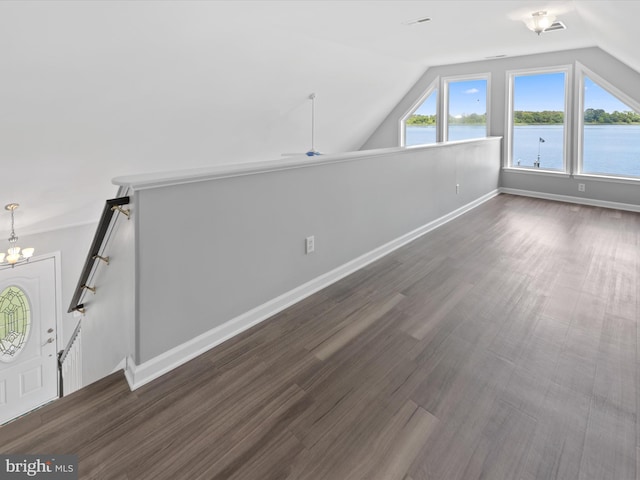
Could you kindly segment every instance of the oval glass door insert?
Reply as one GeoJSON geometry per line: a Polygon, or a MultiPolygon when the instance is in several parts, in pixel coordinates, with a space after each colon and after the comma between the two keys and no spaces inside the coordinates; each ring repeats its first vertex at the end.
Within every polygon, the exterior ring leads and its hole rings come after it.
{"type": "Polygon", "coordinates": [[[9,286],[0,295],[0,361],[6,363],[14,361],[23,349],[29,337],[31,326],[31,318],[28,298],[23,290],[16,286],[9,286]]]}

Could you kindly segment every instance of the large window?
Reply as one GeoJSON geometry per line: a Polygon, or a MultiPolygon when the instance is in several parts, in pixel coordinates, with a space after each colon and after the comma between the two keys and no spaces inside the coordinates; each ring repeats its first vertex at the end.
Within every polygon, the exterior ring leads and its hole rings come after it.
{"type": "Polygon", "coordinates": [[[402,124],[404,136],[404,146],[421,145],[436,143],[437,139],[437,110],[438,90],[432,86],[428,91],[423,101],[403,120],[402,124]]]}
{"type": "Polygon", "coordinates": [[[567,134],[567,100],[568,69],[559,71],[510,73],[510,90],[511,108],[509,114],[510,129],[509,134],[509,166],[515,168],[567,172],[566,152],[567,134]]]}
{"type": "Polygon", "coordinates": [[[628,105],[624,103],[586,74],[583,78],[582,156],[581,173],[631,177],[640,177],[640,114],[628,105]]]}
{"type": "Polygon", "coordinates": [[[451,141],[487,137],[487,107],[488,77],[482,77],[456,80],[450,79],[445,80],[445,87],[447,94],[447,117],[446,140],[451,141]]]}

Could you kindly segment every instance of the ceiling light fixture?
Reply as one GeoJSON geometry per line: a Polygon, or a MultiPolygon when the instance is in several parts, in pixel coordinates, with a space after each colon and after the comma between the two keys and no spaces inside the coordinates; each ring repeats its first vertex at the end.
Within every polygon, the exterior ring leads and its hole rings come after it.
{"type": "Polygon", "coordinates": [[[539,12],[532,13],[530,18],[525,21],[528,28],[533,31],[539,35],[552,25],[556,18],[555,16],[551,15],[546,11],[537,11],[539,12]]]}
{"type": "Polygon", "coordinates": [[[11,215],[11,233],[9,239],[9,247],[7,254],[0,252],[0,266],[9,265],[12,267],[19,263],[28,262],[34,253],[34,248],[31,247],[22,249],[17,245],[18,238],[15,233],[14,226],[14,212],[20,205],[16,203],[10,203],[5,206],[6,210],[10,211],[11,215]]]}

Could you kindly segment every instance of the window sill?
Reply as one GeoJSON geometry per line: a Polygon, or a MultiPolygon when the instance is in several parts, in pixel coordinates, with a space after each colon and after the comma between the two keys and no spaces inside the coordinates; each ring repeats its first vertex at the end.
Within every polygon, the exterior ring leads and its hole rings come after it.
{"type": "Polygon", "coordinates": [[[510,173],[517,173],[548,176],[559,177],[564,177],[569,178],[570,174],[564,171],[546,170],[527,168],[504,167],[503,166],[502,171],[510,173]]]}
{"type": "Polygon", "coordinates": [[[579,174],[575,174],[574,178],[578,180],[591,180],[618,183],[634,184],[635,185],[640,184],[640,177],[628,177],[608,175],[594,174],[581,173],[579,174]]]}
{"type": "Polygon", "coordinates": [[[517,173],[559,177],[572,178],[576,180],[585,180],[606,182],[628,184],[636,185],[640,184],[640,177],[626,177],[609,175],[591,174],[581,173],[572,175],[566,172],[547,170],[530,169],[526,168],[502,167],[502,171],[510,173],[517,173]]]}

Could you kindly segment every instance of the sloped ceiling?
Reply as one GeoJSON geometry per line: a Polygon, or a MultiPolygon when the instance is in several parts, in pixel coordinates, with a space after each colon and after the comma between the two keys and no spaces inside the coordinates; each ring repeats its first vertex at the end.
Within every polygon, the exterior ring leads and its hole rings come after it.
{"type": "MultiPolygon", "coordinates": [[[[364,1],[63,1],[0,1],[0,156],[3,168],[0,178],[0,205],[15,201],[23,204],[16,217],[18,232],[26,233],[97,221],[105,199],[117,194],[111,180],[114,176],[277,158],[284,152],[304,152],[310,148],[310,93],[317,93],[316,148],[326,153],[357,149],[429,66],[477,60],[496,55],[517,55],[597,45],[640,71],[640,56],[634,51],[635,19],[640,18],[640,2],[626,1],[364,1]],[[566,23],[569,30],[537,36],[525,28],[522,19],[537,10],[550,10],[566,23]],[[410,26],[405,22],[428,16],[433,21],[410,26]]],[[[9,215],[0,209],[0,240],[9,229],[9,215]]]]}

